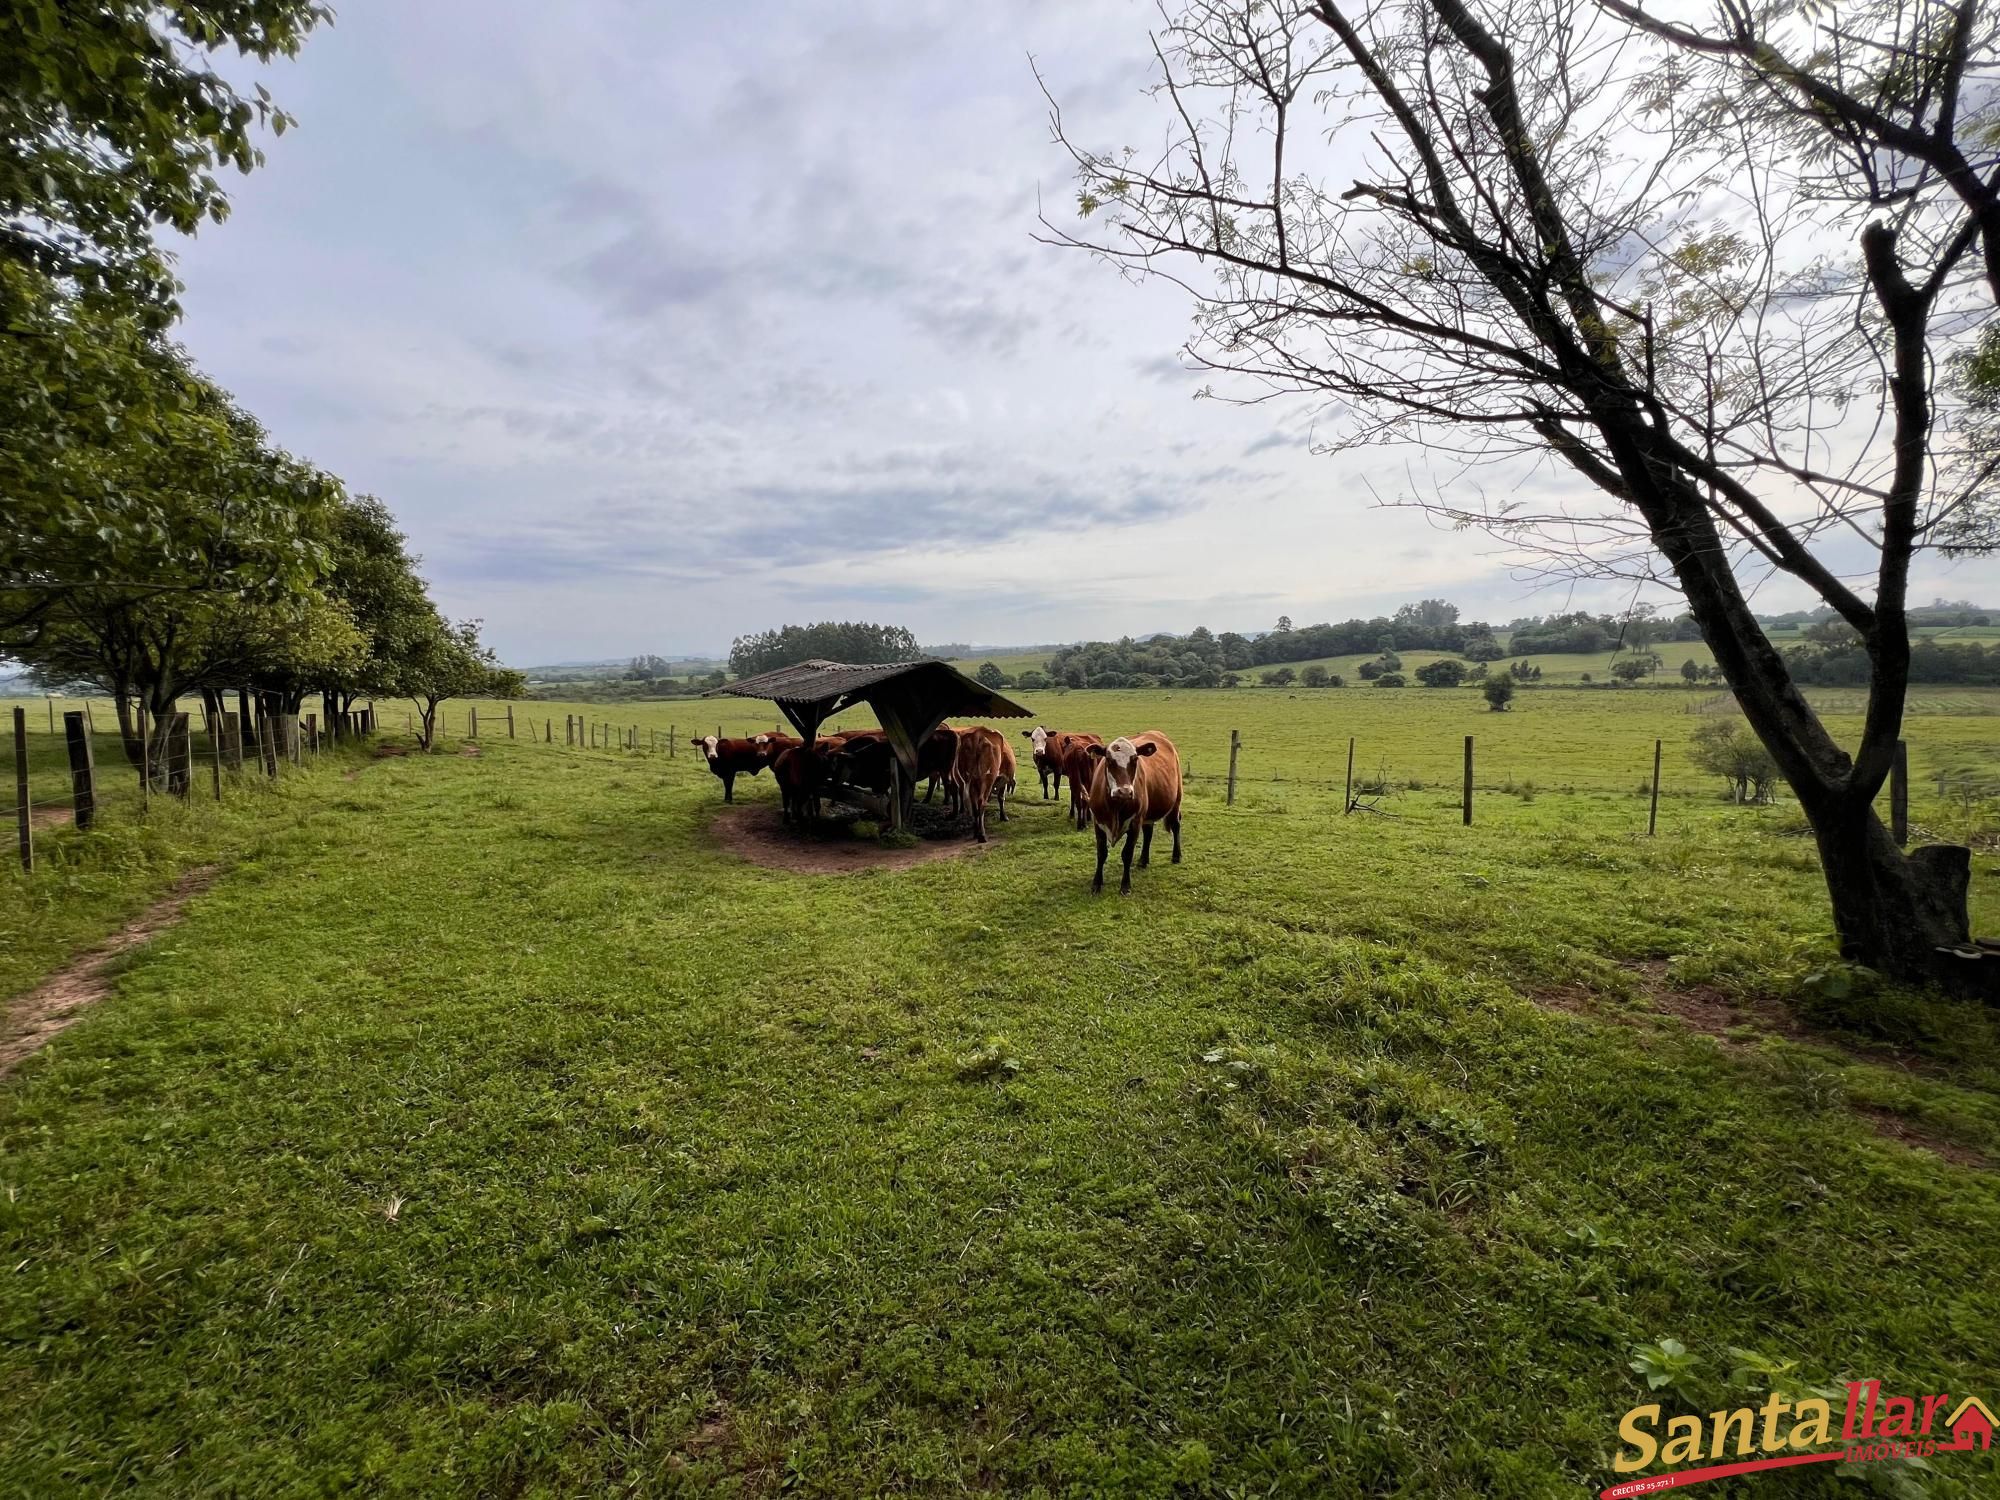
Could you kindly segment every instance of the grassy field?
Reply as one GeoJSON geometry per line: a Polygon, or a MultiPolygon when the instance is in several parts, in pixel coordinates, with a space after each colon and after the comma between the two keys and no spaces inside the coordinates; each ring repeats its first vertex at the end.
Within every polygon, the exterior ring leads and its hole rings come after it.
{"type": "MultiPolygon", "coordinates": [[[[126,964],[113,997],[0,1086],[0,1494],[627,1494],[1570,1495],[1608,1483],[1618,1415],[1646,1398],[1689,1413],[1763,1399],[1734,1348],[1797,1363],[1781,1381],[1999,1394],[2000,1025],[1982,1008],[1808,981],[1829,956],[1818,871],[1792,809],[1726,807],[1679,756],[1703,694],[1540,692],[1493,716],[1471,694],[1061,694],[1029,701],[1057,727],[1168,730],[1192,761],[1185,864],[1140,871],[1132,897],[1090,896],[1088,844],[1028,787],[987,851],[890,872],[827,878],[752,865],[715,834],[720,789],[690,754],[564,749],[558,704],[553,745],[506,739],[491,705],[474,755],[460,704],[434,757],[339,754],[277,783],[46,837],[43,870],[0,883],[1,987],[18,992],[193,863],[227,867],[180,924],[126,964]],[[1383,818],[1336,815],[1347,736],[1400,782],[1383,818]],[[1678,1338],[1699,1361],[1649,1397],[1633,1349],[1678,1338]],[[1661,836],[1644,837],[1643,779],[1656,735],[1669,741],[1661,836]],[[1481,747],[1477,823],[1458,826],[1454,777],[1465,732],[1481,747]],[[1229,729],[1244,734],[1238,805],[1222,804],[1229,729]]],[[[1744,1480],[1740,1494],[1994,1494],[2000,1456],[1949,1455],[1929,1470],[1835,1465],[1744,1480]]],[[[2000,720],[1977,694],[1910,723],[1921,826],[1981,817],[1925,787],[1931,769],[2000,758],[2000,720]]],[[[727,700],[620,708],[640,731],[762,727],[770,706],[727,700]]],[[[1991,857],[1975,861],[1978,926],[2000,930],[1991,857]]],[[[774,819],[768,775],[737,792],[774,819]]]]}

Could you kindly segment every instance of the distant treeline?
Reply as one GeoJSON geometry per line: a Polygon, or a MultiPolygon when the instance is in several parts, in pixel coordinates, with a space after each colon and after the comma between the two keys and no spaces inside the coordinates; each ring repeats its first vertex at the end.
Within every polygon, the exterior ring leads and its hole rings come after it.
{"type": "MultiPolygon", "coordinates": [[[[1911,606],[1905,612],[1912,627],[1965,627],[1988,626],[2000,618],[2000,609],[1979,606],[1969,601],[1947,601],[1940,598],[1925,606],[1911,606]]],[[[1823,607],[1812,611],[1799,610],[1781,614],[1756,616],[1759,622],[1767,627],[1781,629],[1800,628],[1837,621],[1838,617],[1831,608],[1823,607]]]]}
{"type": "MultiPolygon", "coordinates": [[[[2000,642],[1988,647],[1976,642],[1953,642],[1921,639],[1912,640],[1910,679],[1914,683],[1986,685],[2000,684],[2000,642]]],[[[1794,680],[1807,685],[1862,686],[1871,679],[1868,659],[1858,640],[1846,640],[1825,644],[1810,644],[1789,648],[1784,655],[1794,680]]]]}

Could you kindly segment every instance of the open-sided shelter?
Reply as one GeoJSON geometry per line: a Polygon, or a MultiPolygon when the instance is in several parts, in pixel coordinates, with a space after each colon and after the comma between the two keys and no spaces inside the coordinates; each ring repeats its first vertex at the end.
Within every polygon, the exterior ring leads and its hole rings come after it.
{"type": "MultiPolygon", "coordinates": [[[[901,773],[883,809],[893,828],[905,824],[916,778],[918,748],[947,717],[1031,717],[1030,711],[939,660],[883,664],[855,664],[810,660],[730,683],[705,695],[758,697],[772,700],[809,745],[827,718],[857,703],[867,702],[886,734],[901,773]]],[[[857,805],[868,805],[869,799],[856,794],[857,805]]]]}

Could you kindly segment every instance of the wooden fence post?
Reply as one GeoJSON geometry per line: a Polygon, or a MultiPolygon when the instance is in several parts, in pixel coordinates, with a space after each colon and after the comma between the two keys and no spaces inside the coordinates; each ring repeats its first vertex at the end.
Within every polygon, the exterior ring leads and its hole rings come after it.
{"type": "Polygon", "coordinates": [[[1346,768],[1346,779],[1343,806],[1343,815],[1350,814],[1353,809],[1353,771],[1356,741],[1354,737],[1350,737],[1346,768]]]}
{"type": "Polygon", "coordinates": [[[218,712],[209,717],[209,734],[211,749],[212,792],[215,801],[221,802],[222,743],[223,721],[228,716],[218,712]]]}
{"type": "Polygon", "coordinates": [[[1464,825],[1471,826],[1473,818],[1474,736],[1468,735],[1464,737],[1464,757],[1462,819],[1464,825]]]}
{"type": "Polygon", "coordinates": [[[64,713],[64,728],[72,785],[73,826],[81,830],[90,828],[94,820],[94,757],[85,714],[76,710],[64,713]]]}
{"type": "Polygon", "coordinates": [[[28,754],[25,721],[25,709],[18,705],[13,708],[12,721],[14,744],[17,825],[19,856],[23,869],[31,872],[33,868],[32,823],[29,796],[28,754]]]}
{"type": "Polygon", "coordinates": [[[669,733],[669,758],[676,758],[677,742],[676,726],[670,722],[669,733]]]}
{"type": "Polygon", "coordinates": [[[267,715],[259,722],[258,748],[262,765],[268,776],[274,779],[279,775],[278,762],[278,753],[272,718],[267,715]]]}
{"type": "Polygon", "coordinates": [[[91,703],[86,698],[84,711],[88,728],[91,735],[95,735],[94,716],[91,703]]]}
{"type": "Polygon", "coordinates": [[[1662,741],[1656,737],[1650,793],[1648,837],[1656,836],[1658,802],[1659,798],[1662,751],[1662,741]]]}
{"type": "Polygon", "coordinates": [[[1899,847],[1908,843],[1908,762],[1906,741],[1898,740],[1891,770],[1891,819],[1893,836],[1899,847]]]}
{"type": "Polygon", "coordinates": [[[506,708],[507,726],[507,733],[510,740],[515,738],[515,722],[513,705],[509,703],[506,708]]]}
{"type": "Polygon", "coordinates": [[[151,736],[147,723],[147,712],[142,700],[134,704],[141,752],[142,790],[142,809],[149,809],[152,778],[150,743],[151,736]]]}
{"type": "Polygon", "coordinates": [[[166,741],[167,761],[165,767],[168,790],[185,801],[191,794],[192,765],[191,743],[191,716],[186,712],[175,711],[169,722],[166,741]]]}
{"type": "Polygon", "coordinates": [[[468,712],[468,739],[477,739],[478,735],[477,718],[477,711],[476,706],[470,706],[468,712]]]}
{"type": "Polygon", "coordinates": [[[1240,732],[1232,728],[1231,735],[1229,763],[1227,777],[1226,805],[1233,805],[1235,799],[1237,782],[1237,764],[1240,745],[1240,732]]]}
{"type": "Polygon", "coordinates": [[[49,719],[49,730],[52,735],[55,731],[55,699],[52,694],[45,698],[49,719]]]}

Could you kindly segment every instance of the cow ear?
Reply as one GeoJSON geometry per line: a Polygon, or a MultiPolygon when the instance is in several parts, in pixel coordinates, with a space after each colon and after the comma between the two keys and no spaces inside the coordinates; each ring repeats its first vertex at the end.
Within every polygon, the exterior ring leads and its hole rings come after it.
{"type": "Polygon", "coordinates": [[[1135,747],[1137,755],[1150,757],[1156,753],[1157,746],[1151,742],[1146,742],[1135,747]]]}
{"type": "Polygon", "coordinates": [[[1023,738],[1028,738],[1032,740],[1033,736],[1033,731],[1021,731],[1023,738]]]}
{"type": "Polygon", "coordinates": [[[1105,747],[1100,744],[1093,744],[1087,748],[1088,754],[1093,758],[1103,758],[1107,752],[1105,747]]]}

